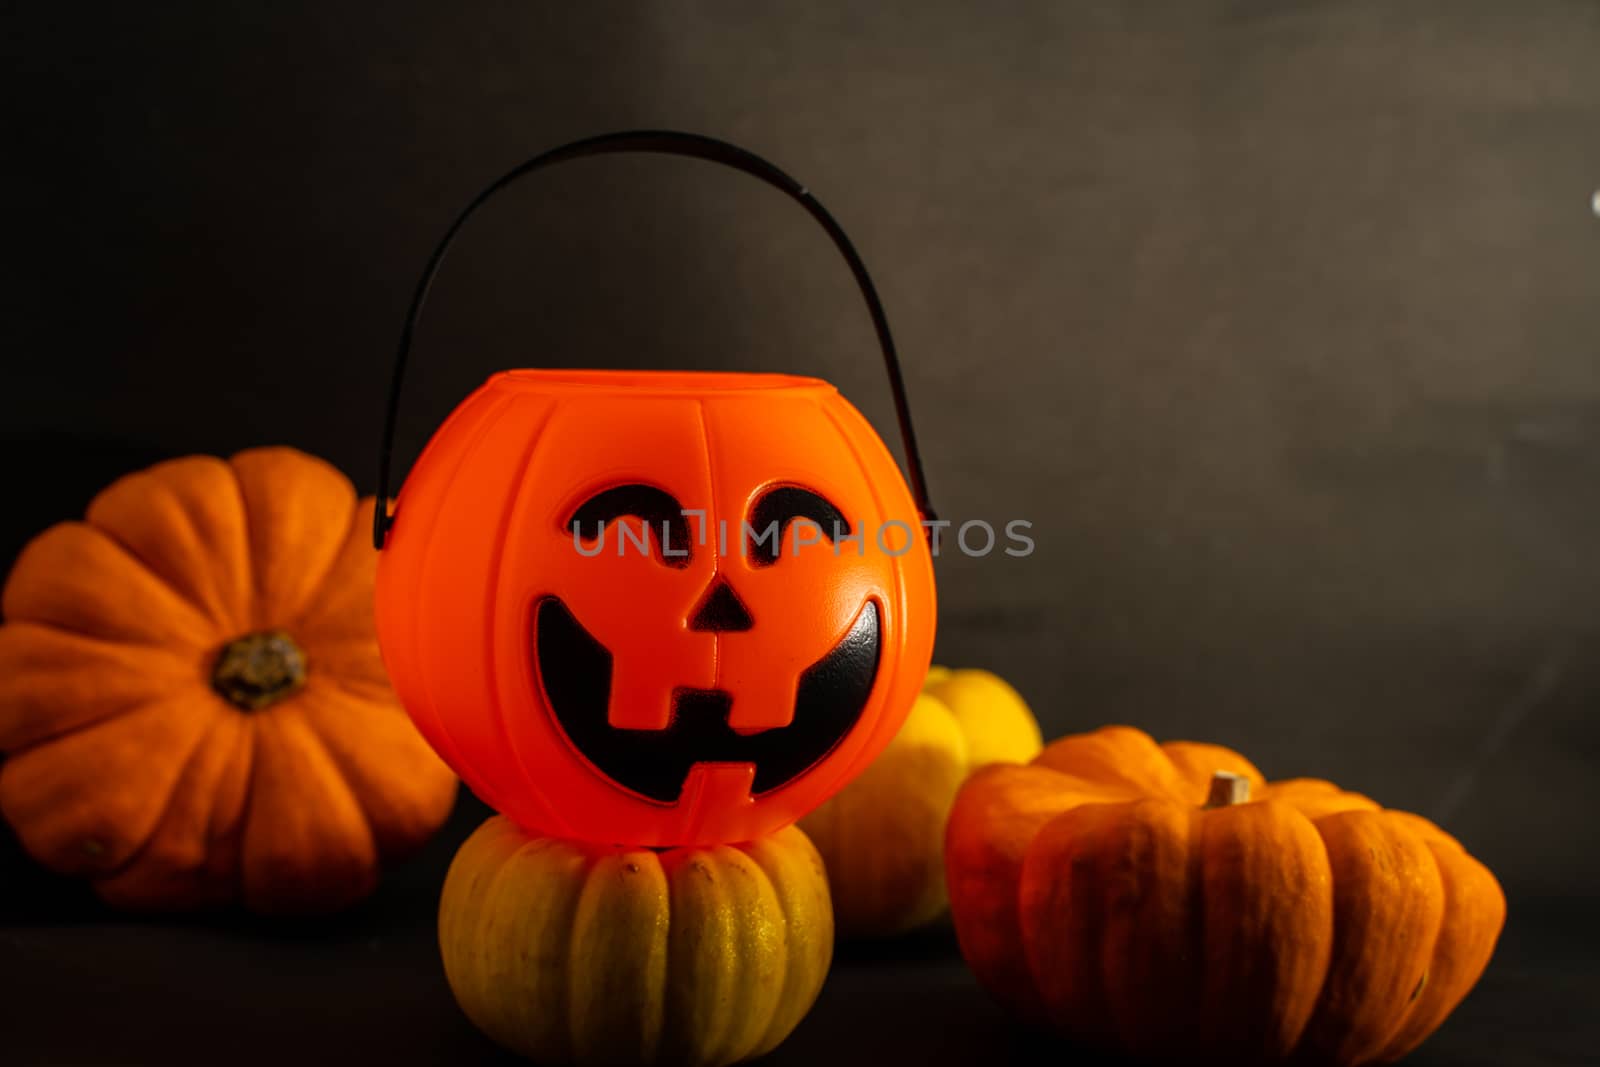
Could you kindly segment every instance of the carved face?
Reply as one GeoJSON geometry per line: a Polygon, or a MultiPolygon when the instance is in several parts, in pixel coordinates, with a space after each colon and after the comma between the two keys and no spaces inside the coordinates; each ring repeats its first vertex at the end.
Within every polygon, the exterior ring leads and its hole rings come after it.
{"type": "Polygon", "coordinates": [[[419,460],[400,496],[379,571],[378,630],[394,686],[423,733],[483,798],[532,830],[593,840],[662,845],[742,840],[773,830],[812,809],[867,764],[898,730],[927,666],[935,621],[931,565],[912,502],[892,458],[863,418],[829,386],[816,380],[759,375],[513,372],[495,377],[457,410],[419,460]]]}

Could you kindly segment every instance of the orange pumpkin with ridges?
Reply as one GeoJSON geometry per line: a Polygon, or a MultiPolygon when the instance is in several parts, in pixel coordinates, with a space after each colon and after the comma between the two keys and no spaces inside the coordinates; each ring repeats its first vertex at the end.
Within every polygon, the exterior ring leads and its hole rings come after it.
{"type": "Polygon", "coordinates": [[[256,911],[325,910],[349,903],[372,890],[381,861],[408,853],[442,823],[454,800],[456,780],[416,733],[388,687],[376,644],[371,606],[376,558],[368,539],[372,500],[359,501],[347,478],[322,461],[288,448],[263,448],[222,459],[198,456],[173,460],[118,480],[92,500],[85,521],[55,525],[26,546],[5,582],[0,642],[0,809],[28,852],[52,870],[85,878],[112,904],[139,909],[183,909],[239,899],[256,911]]]}
{"type": "Polygon", "coordinates": [[[983,984],[1022,1016],[1051,1025],[1080,1045],[1150,1061],[1355,1065],[1393,1061],[1418,1046],[1445,1018],[1482,974],[1503,925],[1506,901],[1493,874],[1434,824],[1314,779],[1268,783],[1244,757],[1218,746],[1178,741],[1159,745],[1137,729],[1109,727],[1058,740],[1029,765],[992,765],[967,780],[952,810],[946,842],[947,883],[962,952],[983,984]]]}

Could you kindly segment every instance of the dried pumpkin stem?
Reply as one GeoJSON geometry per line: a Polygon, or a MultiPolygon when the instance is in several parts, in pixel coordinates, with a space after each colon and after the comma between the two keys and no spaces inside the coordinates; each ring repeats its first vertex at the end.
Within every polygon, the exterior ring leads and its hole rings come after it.
{"type": "Polygon", "coordinates": [[[1219,770],[1214,772],[1210,782],[1208,797],[1204,805],[1205,809],[1225,807],[1248,802],[1250,793],[1250,782],[1248,778],[1234,773],[1219,770]]]}
{"type": "Polygon", "coordinates": [[[211,685],[217,693],[240,709],[248,711],[261,710],[295,693],[306,684],[307,666],[305,654],[288,634],[279,629],[249,634],[229,642],[220,649],[212,674],[211,685]]]}

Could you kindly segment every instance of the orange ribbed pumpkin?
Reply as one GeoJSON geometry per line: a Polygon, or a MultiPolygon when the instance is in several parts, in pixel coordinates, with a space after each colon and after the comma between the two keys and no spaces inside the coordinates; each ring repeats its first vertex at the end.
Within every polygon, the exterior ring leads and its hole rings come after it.
{"type": "Polygon", "coordinates": [[[407,854],[441,824],[453,803],[457,782],[412,727],[387,685],[378,654],[371,605],[376,556],[368,540],[373,501],[359,501],[347,478],[322,461],[288,448],[262,448],[225,460],[200,456],[173,460],[118,480],[92,500],[85,521],[55,525],[26,546],[4,586],[0,660],[0,808],[28,852],[55,871],[90,879],[106,901],[134,909],[180,909],[235,900],[260,911],[328,910],[349,903],[373,889],[381,861],[407,854]]]}
{"type": "Polygon", "coordinates": [[[1111,727],[1054,741],[1030,765],[992,765],[967,780],[947,824],[946,863],[951,905],[963,953],[982,983],[1023,1017],[1052,1025],[1079,1045],[1154,1062],[1360,1064],[1388,1062],[1403,1056],[1433,1032],[1476,982],[1490,957],[1505,917],[1505,899],[1493,874],[1434,824],[1314,779],[1268,782],[1244,757],[1219,746],[1186,742],[1160,744],[1135,728],[1111,727]]]}

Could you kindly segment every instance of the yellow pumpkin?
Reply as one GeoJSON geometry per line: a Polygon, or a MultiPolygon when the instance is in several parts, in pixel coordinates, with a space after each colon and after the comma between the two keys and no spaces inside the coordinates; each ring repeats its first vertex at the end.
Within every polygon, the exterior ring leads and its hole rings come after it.
{"type": "Polygon", "coordinates": [[[1054,741],[1029,765],[994,764],[973,775],[962,788],[949,820],[946,856],[952,909],[963,954],[982,984],[1025,1019],[1054,1026],[1080,1046],[1143,1062],[1325,1065],[1339,1067],[1389,1062],[1407,1054],[1435,1030],[1482,974],[1503,924],[1506,900],[1492,873],[1433,823],[1315,779],[1268,782],[1246,758],[1220,746],[1189,742],[1157,743],[1139,730],[1117,726],[1054,741]]]}
{"type": "Polygon", "coordinates": [[[84,521],[54,525],[25,547],[4,585],[0,649],[0,808],[29,854],[55,871],[89,879],[107,902],[136,909],[181,909],[238,900],[259,911],[327,910],[349,903],[373,889],[381,862],[408,854],[443,822],[456,796],[456,779],[415,731],[388,686],[379,656],[371,607],[376,561],[370,542],[373,501],[359,501],[348,479],[323,461],[288,448],[262,448],[224,459],[192,455],[124,477],[93,498],[84,521]]]}
{"type": "Polygon", "coordinates": [[[806,836],[794,826],[745,844],[657,849],[588,843],[531,835],[504,816],[494,816],[463,843],[447,875],[440,907],[439,936],[446,976],[462,1009],[475,1025],[500,1044],[540,1063],[727,1065],[765,1054],[786,1038],[815,1001],[832,959],[833,925],[823,864],[806,836]]]}
{"type": "Polygon", "coordinates": [[[1010,685],[988,671],[933,667],[907,720],[886,750],[855,781],[800,821],[827,866],[837,928],[844,937],[886,937],[932,923],[942,917],[948,906],[942,854],[946,819],[959,786],[974,768],[997,760],[1025,761],[1037,754],[1043,741],[1029,707],[1010,685]]]}

